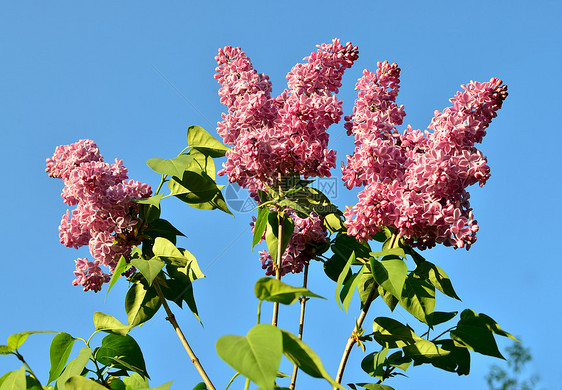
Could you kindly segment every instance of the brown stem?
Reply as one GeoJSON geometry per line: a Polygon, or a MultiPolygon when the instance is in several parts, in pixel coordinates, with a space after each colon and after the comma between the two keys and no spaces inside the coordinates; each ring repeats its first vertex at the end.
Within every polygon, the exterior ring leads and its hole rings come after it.
{"type": "MultiPolygon", "coordinates": [[[[299,330],[298,339],[302,340],[304,325],[305,309],[307,299],[304,296],[300,298],[301,309],[300,312],[299,330]]],[[[296,381],[298,369],[298,367],[295,363],[293,370],[290,387],[289,388],[290,390],[294,390],[296,385],[296,381]]],[[[309,265],[307,261],[304,267],[304,271],[303,288],[307,288],[308,270],[309,265]]]]}
{"type": "Polygon", "coordinates": [[[157,279],[152,282],[164,307],[167,314],[167,320],[171,323],[175,330],[181,342],[188,354],[192,362],[196,368],[203,380],[206,385],[207,389],[211,390],[215,390],[215,388],[195,354],[191,348],[184,335],[175,318],[175,317],[170,308],[161,289],[157,279]]]}
{"type": "MultiPolygon", "coordinates": [[[[355,336],[361,327],[368,311],[377,291],[378,287],[377,283],[374,283],[360,315],[356,323],[356,325],[352,334],[348,339],[336,376],[335,380],[337,383],[341,383],[346,364],[350,354],[352,346],[357,340],[355,336]]],[[[399,239],[399,235],[395,233],[390,239],[389,248],[393,248],[399,239]]],[[[334,386],[333,390],[338,390],[334,386]]]]}
{"type": "MultiPolygon", "coordinates": [[[[355,336],[356,334],[362,326],[368,311],[377,291],[378,285],[374,283],[360,315],[357,321],[352,335],[348,338],[336,376],[335,380],[337,383],[341,383],[346,364],[350,354],[352,348],[355,342],[357,341],[355,336]]],[[[333,390],[338,390],[335,386],[333,390]]]]}

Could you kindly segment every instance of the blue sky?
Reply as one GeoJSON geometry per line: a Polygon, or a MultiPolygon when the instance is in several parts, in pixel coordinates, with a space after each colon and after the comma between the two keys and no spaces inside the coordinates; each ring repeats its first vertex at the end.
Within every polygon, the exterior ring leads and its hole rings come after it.
{"type": "MultiPolygon", "coordinates": [[[[258,71],[269,75],[278,94],[285,86],[285,73],[319,44],[336,37],[359,46],[359,59],[345,75],[340,93],[346,115],[351,112],[356,94],[353,86],[365,67],[374,70],[377,61],[398,62],[403,74],[398,103],[406,105],[406,122],[417,128],[427,127],[435,109],[443,109],[460,85],[472,80],[485,81],[498,76],[509,86],[509,96],[481,146],[493,173],[485,188],[471,188],[471,201],[480,226],[478,242],[469,252],[444,248],[433,249],[425,255],[447,271],[463,302],[456,303],[439,296],[437,304],[441,310],[470,308],[491,315],[503,328],[521,337],[532,351],[531,372],[538,372],[546,389],[560,388],[562,374],[556,353],[562,346],[557,335],[562,319],[559,282],[560,184],[560,77],[562,7],[558,1],[437,1],[419,2],[357,1],[350,4],[328,1],[152,2],[3,2],[0,14],[0,112],[1,150],[6,166],[0,173],[3,222],[0,229],[3,254],[0,277],[0,341],[18,331],[40,329],[65,331],[76,337],[87,337],[93,331],[92,314],[99,310],[125,320],[123,305],[126,283],[119,283],[104,304],[104,294],[85,293],[71,284],[74,259],[88,252],[68,249],[59,244],[57,227],[66,208],[59,196],[63,184],[44,175],[44,159],[51,156],[56,146],[89,137],[97,143],[106,160],[122,159],[132,178],[157,186],[159,178],[144,165],[147,158],[175,156],[185,145],[186,127],[197,123],[213,133],[224,107],[219,102],[214,74],[216,49],[225,45],[242,46],[258,71]]],[[[186,311],[176,313],[190,341],[218,388],[224,388],[233,372],[215,354],[214,341],[223,334],[245,334],[255,321],[254,281],[263,275],[256,251],[251,252],[250,213],[225,214],[195,210],[172,199],[164,204],[164,215],[189,237],[180,243],[196,255],[207,278],[194,284],[204,328],[186,311]]],[[[310,302],[304,338],[320,355],[329,371],[334,374],[356,314],[344,315],[333,300],[335,284],[325,277],[319,263],[311,266],[310,290],[331,299],[310,302]]],[[[156,318],[132,333],[142,346],[154,386],[174,379],[173,389],[191,389],[199,379],[162,312],[156,318]]],[[[495,359],[473,354],[471,375],[465,378],[431,368],[417,367],[408,369],[409,378],[397,378],[387,383],[398,389],[485,389],[484,375],[495,359]]],[[[22,351],[34,369],[47,377],[49,336],[38,335],[27,341],[22,351]]],[[[353,141],[344,135],[343,122],[330,128],[331,146],[337,149],[340,161],[353,150],[353,141]]],[[[362,353],[354,349],[344,382],[370,380],[359,367],[362,353]]],[[[296,332],[298,307],[282,308],[280,326],[296,332]]],[[[343,207],[356,202],[356,192],[348,192],[340,182],[334,202],[343,207]]],[[[299,375],[301,389],[327,388],[328,384],[299,375]]],[[[13,357],[0,357],[0,373],[20,367],[13,357]]],[[[369,318],[390,315],[385,306],[375,305],[369,318]]],[[[416,320],[399,311],[393,318],[416,326],[416,320]]],[[[302,283],[299,275],[285,279],[294,285],[302,283]]]]}

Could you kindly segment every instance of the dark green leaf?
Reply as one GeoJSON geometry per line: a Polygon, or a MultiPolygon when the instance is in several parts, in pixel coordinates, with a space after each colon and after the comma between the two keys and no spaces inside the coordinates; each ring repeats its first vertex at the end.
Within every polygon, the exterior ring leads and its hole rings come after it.
{"type": "Polygon", "coordinates": [[[393,390],[395,389],[391,387],[386,385],[378,384],[362,383],[358,383],[356,384],[348,384],[353,390],[357,390],[357,389],[356,385],[368,390],[393,390]]]}
{"type": "Polygon", "coordinates": [[[281,242],[281,252],[283,255],[294,231],[294,224],[292,219],[284,213],[279,218],[279,213],[275,212],[269,212],[266,231],[266,242],[269,252],[274,264],[277,264],[278,251],[279,219],[282,219],[283,235],[281,242]]]}
{"type": "MultiPolygon", "coordinates": [[[[26,375],[26,385],[25,389],[28,390],[44,390],[39,381],[35,378],[28,375],[27,377],[26,375]]],[[[51,386],[48,386],[53,389],[55,389],[51,386]]],[[[44,387],[48,388],[47,386],[44,387]]]]}
{"type": "Polygon", "coordinates": [[[335,382],[327,372],[323,366],[321,361],[317,354],[307,345],[291,333],[281,329],[283,336],[283,352],[287,358],[304,372],[313,377],[326,379],[332,386],[343,389],[341,385],[335,382]]]}
{"type": "Polygon", "coordinates": [[[450,280],[446,273],[441,269],[437,266],[429,262],[425,261],[418,264],[414,272],[418,275],[429,280],[432,285],[444,294],[453,298],[460,300],[460,299],[454,290],[450,280]]]}
{"type": "Polygon", "coordinates": [[[147,165],[154,171],[163,175],[167,175],[179,177],[182,177],[184,171],[187,166],[193,161],[193,156],[182,154],[177,157],[172,159],[168,159],[154,158],[147,160],[147,165]]]}
{"type": "Polygon", "coordinates": [[[440,358],[431,360],[431,364],[436,367],[451,372],[455,372],[459,375],[468,375],[470,372],[470,355],[468,349],[456,346],[453,340],[441,340],[434,343],[439,344],[442,349],[449,351],[449,354],[440,358]]]}
{"type": "Polygon", "coordinates": [[[112,316],[101,312],[94,312],[94,325],[96,329],[101,331],[113,333],[124,336],[128,333],[131,328],[129,325],[122,324],[119,320],[112,316]]]}
{"type": "Polygon", "coordinates": [[[284,283],[285,282],[268,277],[263,277],[258,280],[255,285],[255,294],[258,299],[272,302],[276,302],[288,305],[292,304],[298,300],[302,296],[311,297],[324,298],[311,292],[310,290],[302,287],[294,287],[284,283]]]}
{"type": "Polygon", "coordinates": [[[411,364],[412,363],[412,359],[408,357],[403,356],[402,351],[398,351],[387,357],[386,364],[390,366],[398,368],[405,372],[406,372],[408,368],[411,364]]]}
{"type": "Polygon", "coordinates": [[[112,390],[127,390],[126,386],[121,378],[116,377],[112,377],[109,382],[109,385],[112,390]]]}
{"type": "Polygon", "coordinates": [[[101,347],[98,350],[96,354],[96,360],[101,363],[108,366],[112,365],[117,368],[133,371],[145,377],[149,377],[146,368],[141,349],[133,338],[129,335],[123,336],[115,334],[109,334],[103,338],[101,347]]]}
{"type": "Polygon", "coordinates": [[[138,269],[145,278],[149,286],[151,286],[153,281],[158,275],[166,263],[156,257],[148,260],[140,259],[132,259],[131,262],[132,265],[138,269]]]}
{"type": "MultiPolygon", "coordinates": [[[[338,278],[348,262],[348,258],[345,259],[341,256],[337,255],[333,255],[330,259],[325,262],[323,267],[325,272],[327,276],[335,282],[337,282],[338,278]]],[[[348,267],[347,275],[346,273],[344,280],[351,276],[351,271],[348,267]]]]}
{"type": "Polygon", "coordinates": [[[76,375],[80,375],[84,369],[89,360],[91,355],[91,350],[87,347],[83,347],[80,351],[77,357],[70,361],[62,373],[56,381],[56,388],[59,390],[66,390],[65,384],[68,379],[76,375]]]}
{"type": "Polygon", "coordinates": [[[379,378],[382,380],[384,371],[383,368],[385,360],[389,350],[388,348],[383,348],[381,351],[369,354],[363,359],[361,363],[361,367],[368,375],[379,378]]]}
{"type": "Polygon", "coordinates": [[[254,232],[253,237],[252,248],[260,242],[267,226],[268,218],[270,212],[269,207],[265,206],[259,208],[257,217],[256,221],[254,225],[254,232]]]}
{"type": "Polygon", "coordinates": [[[60,376],[67,362],[74,344],[75,340],[71,335],[61,332],[56,335],[52,340],[49,353],[50,353],[50,360],[51,366],[49,372],[48,384],[60,376]]]}
{"type": "Polygon", "coordinates": [[[459,312],[444,312],[436,311],[432,313],[431,313],[427,316],[428,320],[428,323],[432,325],[433,326],[446,322],[455,317],[458,313],[459,312]]]}
{"type": "Polygon", "coordinates": [[[397,348],[411,345],[418,341],[425,340],[418,336],[417,336],[411,328],[393,319],[385,317],[379,317],[374,320],[373,327],[373,338],[382,346],[388,348],[397,348]]]}
{"type": "Polygon", "coordinates": [[[159,298],[154,288],[145,286],[141,283],[134,283],[127,293],[125,300],[125,307],[128,319],[129,326],[132,328],[145,322],[154,316],[160,307],[161,303],[159,298]]]}
{"type": "Polygon", "coordinates": [[[401,260],[386,260],[378,261],[371,257],[369,260],[375,281],[386,291],[387,291],[398,299],[401,298],[404,285],[407,275],[408,270],[406,264],[401,260]]]}
{"type": "Polygon", "coordinates": [[[166,268],[171,279],[166,280],[166,284],[163,288],[163,292],[166,298],[167,299],[172,301],[182,308],[182,302],[186,302],[198,321],[200,321],[193,291],[192,278],[186,274],[185,269],[187,268],[181,268],[170,266],[166,268]]]}
{"type": "MultiPolygon", "coordinates": [[[[369,272],[365,272],[358,281],[357,286],[358,291],[361,302],[361,309],[364,306],[373,288],[377,289],[378,288],[371,273],[369,272]]],[[[378,292],[375,292],[372,298],[372,301],[378,297],[378,292]]]]}
{"type": "Polygon", "coordinates": [[[208,390],[208,389],[205,384],[204,382],[201,382],[197,384],[193,389],[194,390],[208,390]]]}
{"type": "Polygon", "coordinates": [[[351,255],[352,252],[356,252],[355,253],[356,258],[369,259],[370,248],[368,244],[357,240],[353,236],[349,236],[344,233],[338,233],[334,242],[331,247],[331,248],[335,255],[339,256],[344,260],[342,261],[347,261],[351,255]]]}
{"type": "Polygon", "coordinates": [[[217,342],[216,347],[218,355],[235,370],[249,379],[265,390],[274,390],[275,380],[283,352],[283,338],[281,330],[271,325],[265,324],[255,325],[248,333],[247,336],[239,336],[229,335],[221,337],[217,342]]]}
{"type": "Polygon", "coordinates": [[[393,312],[398,303],[398,299],[395,297],[389,292],[385,290],[380,286],[378,286],[377,289],[378,293],[390,309],[393,312]]]}
{"type": "Polygon", "coordinates": [[[400,305],[406,309],[411,314],[419,320],[431,326],[428,316],[435,310],[435,288],[427,280],[418,278],[415,274],[410,273],[405,282],[402,296],[399,300],[400,305]]]}
{"type": "Polygon", "coordinates": [[[229,148],[212,136],[205,130],[201,127],[195,125],[188,128],[187,137],[187,141],[189,146],[200,149],[202,151],[213,157],[221,157],[225,155],[229,148]]]}
{"type": "Polygon", "coordinates": [[[186,236],[177,229],[168,221],[164,219],[157,219],[152,221],[144,231],[144,234],[154,239],[158,237],[163,237],[167,239],[173,243],[176,241],[176,236],[186,236]]]}
{"type": "Polygon", "coordinates": [[[13,349],[9,347],[6,345],[0,345],[0,355],[7,355],[13,353],[13,349]]]}
{"type": "Polygon", "coordinates": [[[130,199],[133,201],[139,204],[151,205],[152,206],[159,209],[160,207],[160,202],[164,195],[162,194],[158,194],[152,196],[148,198],[136,199],[130,199]]]}

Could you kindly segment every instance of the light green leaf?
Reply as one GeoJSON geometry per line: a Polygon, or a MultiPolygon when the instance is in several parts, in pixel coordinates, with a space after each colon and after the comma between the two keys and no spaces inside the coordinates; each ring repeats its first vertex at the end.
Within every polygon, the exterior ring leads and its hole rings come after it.
{"type": "Polygon", "coordinates": [[[202,151],[213,157],[221,157],[225,155],[229,148],[223,144],[215,138],[209,133],[201,127],[196,125],[188,127],[187,137],[187,141],[189,146],[200,149],[202,151]]]}
{"type": "Polygon", "coordinates": [[[247,336],[239,336],[229,335],[219,338],[216,345],[217,352],[220,357],[235,370],[249,379],[265,390],[274,390],[275,380],[283,352],[283,338],[281,330],[271,325],[265,324],[255,325],[248,333],[247,336]]]}
{"type": "Polygon", "coordinates": [[[267,226],[268,218],[270,212],[269,207],[265,206],[259,208],[257,217],[256,221],[254,225],[254,231],[252,245],[252,249],[261,240],[267,226]]]}
{"type": "Polygon", "coordinates": [[[197,173],[198,174],[202,174],[203,172],[213,180],[217,179],[216,178],[216,173],[215,164],[212,157],[204,153],[204,149],[193,149],[192,147],[188,154],[193,157],[193,161],[187,166],[186,170],[197,173]]]}
{"type": "Polygon", "coordinates": [[[406,264],[403,260],[393,260],[395,259],[378,261],[373,258],[369,258],[370,263],[374,279],[380,286],[398,299],[401,298],[404,285],[408,272],[406,264]]]}
{"type": "Polygon", "coordinates": [[[355,274],[345,282],[343,287],[340,293],[340,298],[343,307],[346,313],[348,312],[349,305],[359,281],[362,277],[366,270],[366,266],[364,264],[361,268],[357,274],[355,274]]]}
{"type": "MultiPolygon", "coordinates": [[[[380,384],[362,383],[357,383],[356,385],[368,390],[393,390],[395,389],[389,386],[380,384]]],[[[355,385],[353,384],[349,384],[349,385],[353,390],[357,389],[355,385]]]]}
{"type": "Polygon", "coordinates": [[[173,159],[166,159],[154,158],[147,160],[147,165],[154,171],[163,175],[168,175],[177,177],[181,178],[183,174],[186,167],[193,161],[193,157],[188,155],[183,154],[173,159]]]}
{"type": "Polygon", "coordinates": [[[147,198],[135,199],[133,198],[130,200],[136,202],[134,203],[150,205],[160,209],[160,202],[164,195],[165,194],[158,194],[147,198]]]}
{"type": "Polygon", "coordinates": [[[399,300],[400,305],[406,309],[411,314],[419,320],[429,325],[430,324],[428,317],[435,310],[435,288],[427,280],[418,278],[415,274],[411,273],[406,279],[402,296],[399,300]]]}
{"type": "Polygon", "coordinates": [[[149,286],[151,286],[153,281],[158,275],[166,263],[156,257],[148,260],[140,259],[132,259],[131,262],[132,265],[138,269],[145,278],[149,286]]]}
{"type": "Polygon", "coordinates": [[[49,353],[50,353],[50,358],[51,366],[49,372],[48,384],[60,376],[67,362],[73,347],[75,340],[71,335],[61,332],[56,335],[52,340],[49,353]]]}
{"type": "Polygon", "coordinates": [[[324,219],[324,225],[329,229],[331,233],[333,233],[345,230],[345,226],[343,222],[339,216],[335,213],[331,213],[327,215],[326,215],[324,219]]]}
{"type": "Polygon", "coordinates": [[[25,341],[29,335],[33,334],[48,333],[56,333],[58,332],[50,331],[26,331],[10,335],[7,340],[7,346],[13,350],[15,350],[19,348],[25,341]]]}
{"type": "Polygon", "coordinates": [[[96,329],[101,331],[113,333],[124,336],[128,333],[131,328],[129,325],[122,324],[119,320],[112,316],[101,312],[94,312],[94,325],[96,329]]]}
{"type": "Polygon", "coordinates": [[[106,298],[110,291],[121,275],[129,269],[131,268],[131,265],[127,263],[127,261],[123,255],[122,254],[114,270],[108,286],[108,288],[105,299],[106,298]]]}
{"type": "Polygon", "coordinates": [[[383,379],[383,366],[385,362],[386,357],[389,351],[389,348],[383,348],[381,351],[369,354],[363,359],[361,363],[361,367],[368,375],[382,379],[383,379]]]}
{"type": "Polygon", "coordinates": [[[380,286],[378,286],[377,289],[378,294],[380,295],[383,300],[387,305],[391,311],[395,311],[394,310],[398,303],[398,299],[389,292],[385,290],[380,286]]]}
{"type": "Polygon", "coordinates": [[[80,376],[73,376],[65,382],[65,390],[108,390],[104,386],[94,381],[84,377],[80,376]]]}
{"type": "Polygon", "coordinates": [[[338,278],[336,288],[335,295],[336,293],[336,300],[340,309],[344,310],[343,309],[340,302],[340,293],[343,285],[347,278],[348,273],[349,273],[351,265],[355,260],[355,251],[352,251],[351,255],[348,260],[345,266],[342,270],[338,278]]]}
{"type": "Polygon", "coordinates": [[[371,252],[370,255],[376,258],[393,255],[401,257],[405,259],[405,252],[403,248],[389,248],[379,252],[371,252]]]}
{"type": "Polygon", "coordinates": [[[311,297],[324,298],[311,292],[310,290],[302,287],[294,287],[284,283],[285,282],[268,277],[263,277],[258,280],[255,285],[255,294],[258,299],[272,302],[276,302],[288,305],[292,304],[298,300],[302,296],[311,297]]]}
{"type": "Polygon", "coordinates": [[[137,373],[132,373],[130,376],[122,378],[127,388],[127,390],[141,390],[149,389],[149,383],[147,378],[143,377],[137,373]]]}
{"type": "Polygon", "coordinates": [[[56,388],[59,390],[66,390],[65,384],[68,379],[76,375],[80,375],[88,362],[92,352],[89,347],[83,347],[80,351],[77,357],[69,362],[65,369],[56,381],[56,388]]]}
{"type": "Polygon", "coordinates": [[[22,390],[26,389],[26,374],[25,367],[22,366],[20,370],[13,371],[8,374],[5,378],[0,386],[0,390],[22,390]]]}
{"type": "Polygon", "coordinates": [[[133,371],[145,377],[149,377],[146,368],[144,359],[140,348],[134,339],[130,335],[123,336],[115,334],[109,334],[103,338],[101,347],[97,350],[96,357],[97,361],[107,366],[112,365],[117,368],[133,371]]]}
{"type": "MultiPolygon", "coordinates": [[[[274,264],[277,264],[278,248],[279,222],[278,212],[270,212],[268,216],[268,221],[266,231],[266,242],[269,252],[274,264]]],[[[281,253],[284,254],[288,244],[294,232],[294,224],[292,219],[284,213],[282,218],[283,230],[283,236],[281,242],[281,253]]]]}
{"type": "Polygon", "coordinates": [[[424,339],[415,341],[415,343],[404,347],[402,349],[406,357],[411,357],[416,363],[420,357],[425,360],[424,361],[433,359],[448,355],[451,352],[440,348],[432,342],[424,339]]]}
{"type": "Polygon", "coordinates": [[[326,379],[333,387],[344,389],[341,385],[336,382],[328,373],[323,366],[321,361],[317,354],[307,345],[301,340],[290,332],[283,330],[281,330],[283,337],[283,352],[287,358],[304,372],[313,377],[326,379]]]}
{"type": "Polygon", "coordinates": [[[161,302],[154,288],[150,287],[147,287],[141,283],[134,283],[127,293],[125,300],[125,308],[128,320],[128,324],[131,328],[147,321],[154,316],[160,307],[161,302]]]}

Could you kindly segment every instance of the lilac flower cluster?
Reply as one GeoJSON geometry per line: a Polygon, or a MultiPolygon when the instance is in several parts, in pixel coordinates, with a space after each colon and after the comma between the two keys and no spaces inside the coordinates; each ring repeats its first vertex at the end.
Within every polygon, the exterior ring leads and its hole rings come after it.
{"type": "Polygon", "coordinates": [[[138,206],[131,199],[145,198],[151,196],[151,189],[149,185],[131,180],[127,181],[127,170],[121,161],[116,159],[114,164],[105,163],[95,143],[90,140],[82,140],[70,145],[64,145],[57,147],[52,158],[47,159],[46,171],[50,177],[63,179],[65,186],[61,195],[68,206],[78,206],[73,210],[63,215],[59,231],[60,240],[65,246],[77,248],[88,245],[92,256],[95,260],[91,262],[84,258],[75,260],[76,266],[74,285],[82,285],[84,290],[99,291],[103,283],[108,282],[115,266],[121,255],[129,257],[132,246],[140,243],[138,230],[140,226],[137,216],[138,206]],[[99,266],[109,267],[109,273],[104,273],[99,266]]]}
{"type": "Polygon", "coordinates": [[[218,123],[217,132],[231,149],[227,154],[227,161],[218,175],[228,174],[229,180],[251,190],[263,189],[280,175],[285,176],[295,172],[306,177],[330,177],[330,169],[335,167],[336,155],[335,150],[329,150],[327,128],[341,119],[343,103],[335,97],[344,72],[358,57],[358,49],[350,43],[342,46],[337,38],[332,43],[319,45],[317,51],[304,59],[306,63],[295,65],[287,75],[288,87],[276,98],[271,97],[271,83],[266,75],[257,73],[250,60],[241,49],[228,46],[219,50],[215,77],[222,87],[219,91],[221,102],[228,107],[228,113],[222,113],[222,121],[218,123]]]}
{"type": "Polygon", "coordinates": [[[459,92],[450,100],[453,105],[442,112],[437,111],[429,127],[434,132],[414,130],[409,126],[401,135],[395,128],[401,124],[405,115],[404,108],[395,103],[399,87],[400,68],[395,64],[379,63],[375,73],[365,70],[356,87],[359,91],[352,116],[346,117],[348,134],[354,134],[356,147],[353,156],[347,156],[347,165],[343,166],[343,179],[349,189],[355,186],[366,186],[359,194],[359,203],[352,208],[346,208],[345,216],[349,234],[366,241],[384,226],[394,227],[411,244],[422,249],[431,247],[438,243],[457,248],[465,247],[469,249],[476,240],[478,226],[469,203],[468,186],[479,182],[482,187],[490,176],[490,169],[484,156],[474,145],[481,142],[491,121],[496,115],[507,95],[507,86],[503,85],[501,80],[494,78],[485,83],[473,82],[462,86],[463,91],[459,92]]]}
{"type": "MultiPolygon", "coordinates": [[[[293,234],[281,259],[281,274],[282,276],[288,273],[298,273],[302,271],[305,264],[315,257],[318,246],[329,242],[327,230],[323,222],[323,218],[314,213],[305,218],[301,218],[289,207],[286,211],[294,223],[294,229],[293,234]]],[[[266,250],[259,251],[262,268],[266,270],[266,275],[275,277],[276,273],[271,256],[266,250]]],[[[254,223],[251,223],[252,231],[254,223]]],[[[265,238],[265,231],[262,239],[265,238]]]]}

